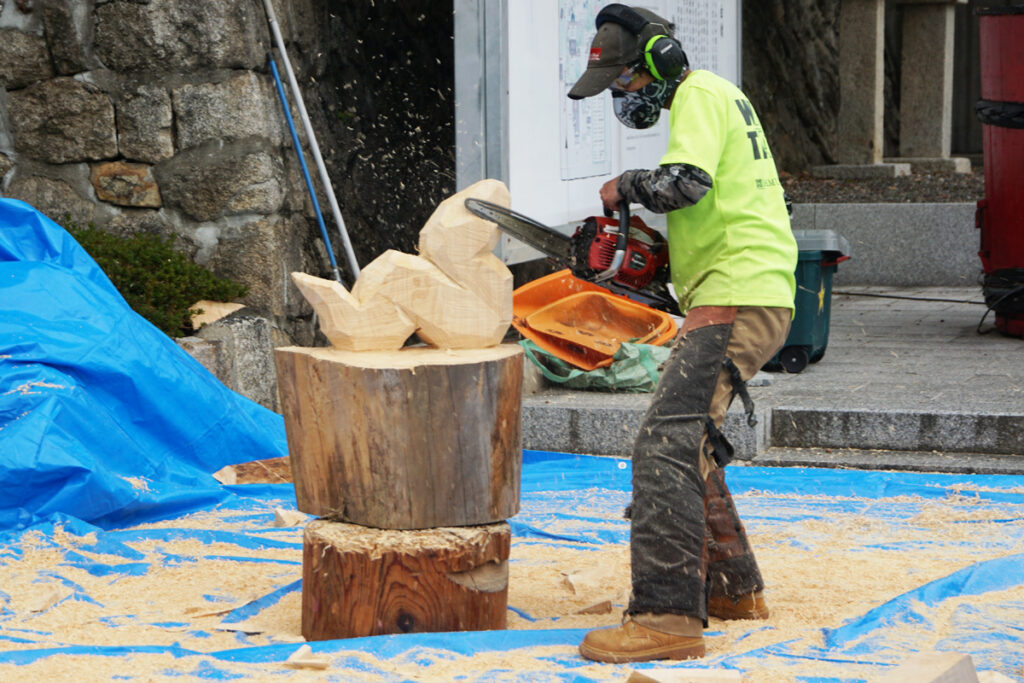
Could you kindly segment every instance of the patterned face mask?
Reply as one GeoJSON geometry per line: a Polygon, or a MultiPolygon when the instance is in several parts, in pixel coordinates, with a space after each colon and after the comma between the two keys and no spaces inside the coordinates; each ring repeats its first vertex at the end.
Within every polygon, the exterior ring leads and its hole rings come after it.
{"type": "Polygon", "coordinates": [[[635,92],[628,92],[612,89],[613,107],[616,116],[625,126],[636,129],[646,129],[656,124],[659,119],[661,111],[665,103],[669,100],[681,81],[682,77],[672,81],[655,81],[635,92]]]}

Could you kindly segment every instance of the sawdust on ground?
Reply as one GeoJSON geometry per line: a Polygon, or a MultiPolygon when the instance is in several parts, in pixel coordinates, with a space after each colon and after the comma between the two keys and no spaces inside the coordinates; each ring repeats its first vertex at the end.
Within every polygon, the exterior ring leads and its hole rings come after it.
{"type": "MultiPolygon", "coordinates": [[[[301,578],[302,526],[260,530],[259,537],[294,544],[289,547],[238,545],[225,541],[205,543],[188,536],[189,530],[243,531],[254,513],[210,511],[131,529],[183,529],[179,536],[123,542],[138,553],[139,573],[93,572],[80,559],[114,568],[126,563],[125,557],[94,551],[95,535],[81,537],[59,531],[48,538],[31,532],[22,536],[20,546],[0,558],[7,614],[0,624],[5,650],[79,646],[178,646],[192,652],[209,653],[251,646],[301,643],[300,595],[296,590],[242,623],[223,623],[226,613],[301,578]]],[[[793,640],[808,648],[822,645],[822,627],[839,625],[899,595],[976,562],[1024,552],[1021,539],[1007,541],[1005,510],[978,502],[968,491],[932,503],[904,497],[861,501],[861,511],[820,517],[795,514],[788,524],[761,522],[756,515],[747,521],[767,585],[771,617],[762,622],[710,622],[707,639],[709,656],[746,652],[793,640]]],[[[618,624],[629,593],[629,552],[627,544],[552,544],[514,538],[510,563],[508,629],[593,628],[618,624]]],[[[186,656],[138,652],[117,657],[59,654],[22,665],[0,664],[0,680],[50,680],[105,681],[129,673],[151,681],[200,679],[211,666],[230,675],[262,680],[286,675],[290,681],[324,680],[325,672],[287,669],[280,663],[229,662],[206,655],[186,656]]],[[[532,672],[561,671],[549,658],[574,656],[575,647],[549,646],[465,656],[421,648],[388,660],[358,651],[331,652],[330,672],[343,673],[345,680],[386,680],[366,668],[413,680],[520,680],[532,672]]],[[[793,681],[799,676],[840,677],[878,673],[818,659],[780,661],[763,657],[749,663],[758,681],[793,681]]],[[[931,630],[909,626],[891,637],[909,655],[932,647],[949,634],[958,600],[948,600],[928,612],[931,630]]],[[[973,609],[998,611],[1007,601],[1024,601],[1024,586],[1013,590],[969,597],[973,609]]],[[[749,493],[736,499],[759,499],[796,510],[826,500],[822,497],[749,493]]],[[[623,680],[630,667],[581,663],[572,673],[598,680],[623,680]]],[[[608,525],[622,524],[617,514],[608,514],[608,525]]]]}

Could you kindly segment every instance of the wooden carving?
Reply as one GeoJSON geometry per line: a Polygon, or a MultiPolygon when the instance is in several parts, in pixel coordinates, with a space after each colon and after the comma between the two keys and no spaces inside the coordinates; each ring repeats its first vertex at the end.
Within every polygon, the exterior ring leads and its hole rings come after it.
{"type": "Polygon", "coordinates": [[[510,203],[506,186],[486,179],[442,202],[420,232],[418,256],[389,249],[365,267],[350,291],[337,282],[293,272],[292,279],[318,315],[321,329],[335,348],[280,347],[274,352],[298,510],[323,518],[309,523],[304,536],[302,634],[311,640],[418,631],[502,629],[506,622],[510,529],[504,521],[518,512],[521,468],[521,411],[523,352],[517,344],[501,344],[512,320],[512,273],[491,253],[498,240],[497,227],[467,211],[463,202],[471,196],[505,206],[510,203]],[[414,332],[430,346],[404,344],[414,332]]]}
{"type": "Polygon", "coordinates": [[[480,348],[500,344],[512,320],[512,274],[491,252],[499,236],[494,224],[471,214],[463,205],[466,198],[475,197],[508,207],[510,194],[502,182],[488,179],[475,184],[441,203],[420,232],[419,256],[389,250],[365,267],[350,293],[339,283],[296,272],[292,279],[318,315],[321,329],[335,348],[352,351],[400,349],[413,332],[432,345],[447,349],[480,348]]]}

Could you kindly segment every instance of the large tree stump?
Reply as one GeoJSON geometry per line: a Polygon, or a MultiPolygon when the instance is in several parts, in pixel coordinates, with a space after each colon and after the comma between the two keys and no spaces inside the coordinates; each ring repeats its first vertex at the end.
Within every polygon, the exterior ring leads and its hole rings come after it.
{"type": "Polygon", "coordinates": [[[510,518],[518,512],[521,462],[521,423],[522,351],[518,345],[508,344],[483,349],[447,350],[413,347],[391,352],[350,352],[337,349],[288,347],[276,350],[277,372],[298,506],[305,513],[386,529],[409,529],[486,524],[510,518]]]}
{"type": "Polygon", "coordinates": [[[505,629],[506,623],[510,530],[507,523],[468,527],[454,527],[415,531],[375,529],[325,520],[314,520],[307,525],[304,536],[302,610],[302,634],[308,641],[409,632],[505,629]]]}

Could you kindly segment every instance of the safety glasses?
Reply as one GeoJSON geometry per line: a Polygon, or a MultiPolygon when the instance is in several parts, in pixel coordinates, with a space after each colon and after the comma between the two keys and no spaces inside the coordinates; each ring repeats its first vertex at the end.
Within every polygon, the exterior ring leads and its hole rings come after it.
{"type": "Polygon", "coordinates": [[[641,74],[640,64],[632,64],[627,67],[609,86],[612,90],[625,91],[641,74]]]}

